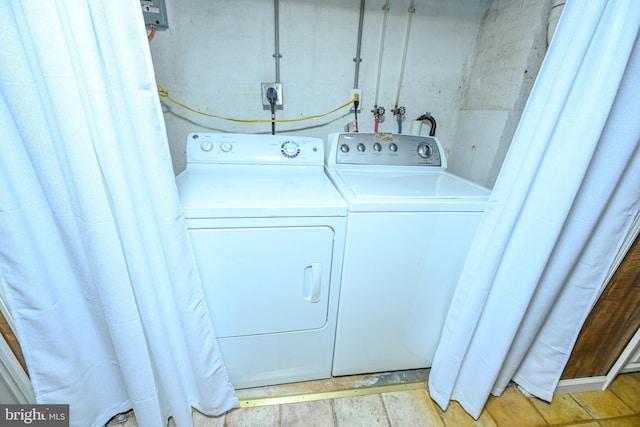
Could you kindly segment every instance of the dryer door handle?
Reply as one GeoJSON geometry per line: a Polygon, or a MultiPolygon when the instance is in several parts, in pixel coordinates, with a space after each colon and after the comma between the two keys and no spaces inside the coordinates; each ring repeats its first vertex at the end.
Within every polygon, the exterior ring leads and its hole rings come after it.
{"type": "Polygon", "coordinates": [[[304,275],[303,295],[304,299],[312,303],[316,303],[320,301],[320,297],[322,285],[322,263],[313,263],[305,268],[304,275]]]}

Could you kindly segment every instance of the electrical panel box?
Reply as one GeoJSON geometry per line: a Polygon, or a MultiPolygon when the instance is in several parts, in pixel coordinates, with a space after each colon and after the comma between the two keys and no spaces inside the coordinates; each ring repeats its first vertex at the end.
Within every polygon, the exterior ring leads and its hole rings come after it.
{"type": "Polygon", "coordinates": [[[147,26],[153,26],[158,29],[164,29],[168,28],[168,23],[166,11],[165,0],[141,0],[140,2],[146,27],[147,26]]]}

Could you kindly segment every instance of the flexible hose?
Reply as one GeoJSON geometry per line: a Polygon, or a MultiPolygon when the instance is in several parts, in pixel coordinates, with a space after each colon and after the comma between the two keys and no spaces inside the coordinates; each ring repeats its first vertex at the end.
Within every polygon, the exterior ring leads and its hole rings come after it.
{"type": "Polygon", "coordinates": [[[419,117],[415,120],[420,121],[428,120],[430,123],[430,129],[429,136],[435,136],[436,130],[436,121],[434,117],[428,112],[423,115],[419,117]]]}
{"type": "Polygon", "coordinates": [[[359,128],[358,117],[357,113],[359,104],[359,100],[356,99],[356,101],[354,101],[354,112],[355,128],[355,132],[359,132],[359,128]]]}
{"type": "Polygon", "coordinates": [[[187,110],[200,115],[217,119],[242,123],[268,123],[272,122],[279,123],[289,123],[298,122],[321,118],[342,109],[352,105],[352,104],[359,99],[354,98],[330,111],[320,114],[313,115],[292,119],[267,120],[263,119],[242,119],[222,116],[201,111],[191,107],[173,98],[166,89],[159,85],[157,85],[159,97],[165,98],[177,105],[187,110]]]}
{"type": "Polygon", "coordinates": [[[273,102],[271,105],[271,131],[272,135],[274,135],[276,134],[275,127],[275,122],[276,124],[275,117],[275,105],[273,102]]]}
{"type": "Polygon", "coordinates": [[[147,35],[148,37],[148,41],[150,41],[154,38],[156,31],[156,29],[155,25],[151,25],[151,29],[149,34],[147,35]]]}

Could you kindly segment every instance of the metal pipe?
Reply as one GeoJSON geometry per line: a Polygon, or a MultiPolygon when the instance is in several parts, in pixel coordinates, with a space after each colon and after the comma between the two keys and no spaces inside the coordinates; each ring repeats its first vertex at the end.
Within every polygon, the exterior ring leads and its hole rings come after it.
{"type": "Polygon", "coordinates": [[[414,1],[411,0],[410,5],[408,11],[407,25],[406,27],[404,48],[401,65],[399,80],[397,89],[396,104],[397,106],[399,103],[399,101],[403,77],[409,40],[410,36],[411,26],[413,14],[415,13],[414,1]]]}
{"type": "Polygon", "coordinates": [[[355,66],[354,84],[353,88],[358,90],[359,75],[359,71],[360,63],[362,60],[360,56],[361,54],[362,35],[364,15],[365,9],[365,0],[361,0],[360,7],[359,26],[358,30],[357,45],[356,57],[353,59],[356,65],[355,66]]]}
{"type": "Polygon", "coordinates": [[[275,83],[281,83],[280,78],[280,60],[282,57],[279,50],[279,0],[274,0],[274,18],[275,52],[273,56],[275,59],[275,83]]]}
{"type": "Polygon", "coordinates": [[[390,0],[386,0],[384,5],[382,9],[383,11],[383,18],[380,37],[379,52],[379,58],[377,72],[376,88],[375,93],[374,108],[378,106],[379,92],[380,83],[381,75],[381,71],[383,56],[384,48],[384,44],[386,32],[387,18],[390,6],[389,5],[390,0]]]}

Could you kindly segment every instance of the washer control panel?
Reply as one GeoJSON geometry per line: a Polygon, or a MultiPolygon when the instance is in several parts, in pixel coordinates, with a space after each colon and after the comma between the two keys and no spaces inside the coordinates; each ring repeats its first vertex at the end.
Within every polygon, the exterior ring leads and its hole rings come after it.
{"type": "Polygon", "coordinates": [[[322,140],[318,138],[277,135],[239,134],[214,133],[190,133],[187,140],[187,163],[225,163],[248,164],[281,164],[320,165],[324,164],[324,146],[322,140]]]}
{"type": "Polygon", "coordinates": [[[342,133],[329,135],[330,154],[335,153],[335,159],[330,159],[329,164],[333,161],[337,164],[379,165],[400,166],[421,166],[439,168],[446,168],[446,161],[439,142],[435,137],[384,133],[342,133]]]}

